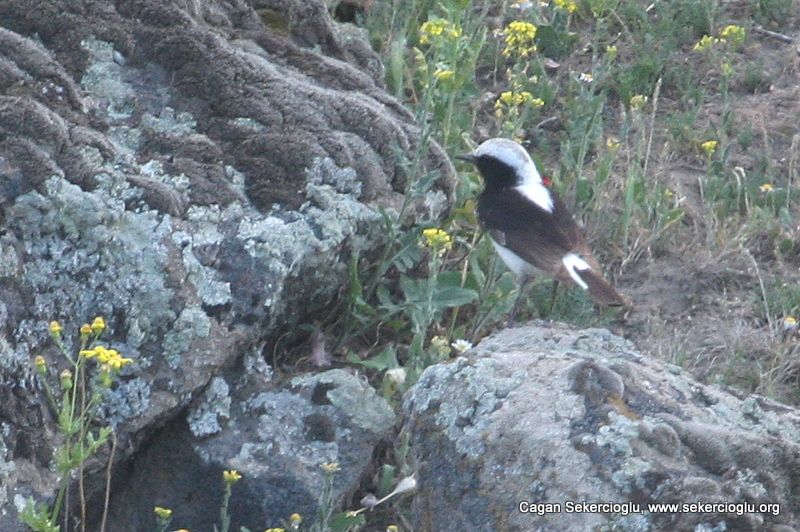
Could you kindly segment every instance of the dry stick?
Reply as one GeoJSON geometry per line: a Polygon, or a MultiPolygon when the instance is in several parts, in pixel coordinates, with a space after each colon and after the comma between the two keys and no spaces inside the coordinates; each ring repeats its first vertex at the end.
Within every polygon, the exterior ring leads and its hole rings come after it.
{"type": "Polygon", "coordinates": [[[750,259],[754,267],[758,279],[763,300],[768,324],[771,331],[775,330],[772,319],[769,306],[768,298],[762,276],[758,264],[748,248],[742,247],[743,251],[750,259]]]}
{"type": "Polygon", "coordinates": [[[106,474],[106,486],[104,500],[104,506],[102,519],[100,528],[100,532],[105,532],[105,530],[107,519],[109,504],[111,484],[111,476],[113,461],[117,443],[116,434],[112,429],[111,436],[111,440],[112,444],[106,474]]]}
{"type": "Polygon", "coordinates": [[[800,135],[793,135],[790,151],[789,168],[787,189],[786,204],[786,210],[789,211],[790,205],[791,192],[795,173],[795,165],[797,156],[798,146],[800,143],[800,135]]]}
{"type": "Polygon", "coordinates": [[[793,42],[793,38],[787,35],[765,29],[756,25],[753,29],[756,32],[762,34],[766,36],[789,44],[793,42]]]}
{"type": "Polygon", "coordinates": [[[646,148],[645,158],[643,168],[643,176],[645,180],[647,177],[647,172],[654,134],[656,115],[660,93],[660,90],[662,82],[662,78],[659,78],[656,83],[653,93],[653,102],[650,123],[650,128],[648,140],[646,148]]]}

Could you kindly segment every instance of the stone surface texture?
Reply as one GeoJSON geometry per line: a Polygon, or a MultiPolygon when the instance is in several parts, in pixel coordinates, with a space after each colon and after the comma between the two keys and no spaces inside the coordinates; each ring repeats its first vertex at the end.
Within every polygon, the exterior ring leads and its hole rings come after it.
{"type": "MultiPolygon", "coordinates": [[[[134,361],[104,400],[103,420],[117,428],[121,482],[132,458],[168,433],[178,433],[186,424],[193,443],[222,438],[244,406],[233,398],[232,384],[254,367],[265,345],[328,309],[345,287],[350,256],[377,252],[385,237],[380,208],[391,212],[403,202],[409,157],[423,149],[420,171],[437,175],[434,185],[412,201],[408,220],[433,220],[447,208],[452,193],[453,167],[438,145],[420,146],[420,132],[409,112],[381,88],[382,65],[356,28],[340,29],[321,0],[150,0],[136,1],[8,0],[0,2],[0,431],[0,531],[19,530],[17,514],[27,496],[50,501],[57,482],[50,466],[55,443],[53,416],[46,407],[31,365],[36,354],[46,357],[54,386],[65,361],[48,337],[47,321],[60,320],[68,348],[74,349],[78,327],[98,315],[106,318],[109,344],[134,361]]],[[[246,459],[211,448],[195,453],[209,472],[220,472],[246,459]]],[[[323,453],[304,455],[309,479],[318,477],[316,459],[338,460],[330,444],[323,453]]],[[[257,394],[286,394],[287,383],[266,380],[257,394]]],[[[363,444],[352,463],[367,467],[371,450],[363,444]]],[[[284,415],[265,398],[257,416],[284,415]]],[[[90,467],[90,486],[102,486],[101,473],[90,467]]],[[[295,478],[294,485],[311,492],[310,481],[295,478]]],[[[375,427],[360,430],[385,430],[383,417],[375,427]]],[[[219,485],[208,483],[207,492],[219,493],[219,485]]]]}
{"type": "Polygon", "coordinates": [[[800,412],[759,396],[740,397],[718,387],[698,383],[680,369],[639,354],[631,343],[602,329],[577,330],[557,324],[541,322],[498,332],[452,363],[429,367],[406,397],[404,406],[418,465],[418,492],[412,505],[415,530],[531,531],[536,530],[794,530],[800,523],[797,515],[800,471],[800,412]],[[648,513],[647,503],[699,503],[750,503],[756,511],[695,513],[648,513]],[[636,503],[642,511],[626,514],[622,507],[612,512],[566,513],[566,503],[636,503]],[[541,510],[541,514],[519,512],[520,502],[541,510]],[[545,513],[545,503],[561,504],[561,512],[545,513]]]}

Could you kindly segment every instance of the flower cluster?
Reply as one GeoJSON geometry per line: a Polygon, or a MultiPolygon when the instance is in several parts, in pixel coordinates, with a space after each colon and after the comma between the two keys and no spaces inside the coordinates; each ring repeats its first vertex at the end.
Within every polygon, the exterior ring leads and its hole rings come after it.
{"type": "Polygon", "coordinates": [[[461,27],[444,19],[438,18],[427,21],[421,25],[419,32],[420,34],[419,41],[421,45],[430,45],[437,42],[456,39],[462,35],[461,27]]]}
{"type": "Polygon", "coordinates": [[[551,5],[566,11],[569,13],[574,13],[577,9],[577,2],[574,0],[552,0],[551,5]]]}
{"type": "Polygon", "coordinates": [[[709,35],[705,35],[694,45],[693,50],[695,51],[704,52],[710,50],[713,46],[715,44],[719,42],[718,38],[709,35]]]}
{"type": "Polygon", "coordinates": [[[105,370],[119,370],[134,361],[132,359],[122,357],[119,352],[113,349],[108,349],[102,346],[93,347],[95,348],[80,351],[80,355],[87,359],[95,359],[101,366],[105,370]]]}
{"type": "Polygon", "coordinates": [[[720,30],[717,37],[709,35],[704,35],[693,47],[693,51],[705,52],[712,49],[715,44],[720,43],[727,43],[736,48],[745,42],[746,36],[746,30],[740,26],[736,25],[728,25],[720,30]]]}
{"type": "Polygon", "coordinates": [[[442,229],[434,228],[424,229],[422,233],[425,245],[436,251],[443,252],[452,248],[452,239],[451,235],[442,229]]]}
{"type": "Polygon", "coordinates": [[[537,26],[529,22],[521,21],[511,21],[505,28],[502,33],[505,42],[505,46],[502,53],[505,57],[513,56],[519,58],[526,58],[537,50],[535,43],[534,43],[537,31],[537,26]]]}
{"type": "Polygon", "coordinates": [[[500,96],[495,103],[495,115],[502,116],[510,108],[518,108],[524,105],[530,105],[531,107],[538,108],[543,106],[545,102],[539,98],[535,98],[529,91],[504,91],[500,96]]]}
{"type": "Polygon", "coordinates": [[[723,42],[727,42],[735,46],[739,46],[745,41],[746,35],[745,29],[740,26],[734,25],[727,25],[719,32],[720,40],[723,42]]]}
{"type": "Polygon", "coordinates": [[[704,142],[700,144],[701,149],[706,153],[706,155],[710,157],[716,151],[718,143],[716,140],[709,140],[704,142]]]}

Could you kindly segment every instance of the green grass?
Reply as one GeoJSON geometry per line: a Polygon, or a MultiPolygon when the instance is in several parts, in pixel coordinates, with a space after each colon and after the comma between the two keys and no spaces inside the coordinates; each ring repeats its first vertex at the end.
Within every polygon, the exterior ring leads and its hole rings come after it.
{"type": "MultiPolygon", "coordinates": [[[[683,252],[677,243],[694,240],[714,253],[766,233],[779,258],[794,253],[792,215],[797,206],[791,192],[797,165],[777,167],[769,132],[737,115],[737,98],[765,90],[770,74],[748,54],[754,24],[778,30],[794,8],[787,0],[751,0],[744,10],[730,11],[725,3],[714,0],[680,0],[654,3],[636,0],[584,0],[543,3],[503,2],[474,5],[464,1],[398,0],[374,3],[362,20],[385,63],[388,90],[412,109],[423,129],[423,142],[418,153],[406,154],[408,172],[426,184],[416,189],[412,178],[407,195],[419,195],[428,189],[429,176],[417,175],[428,142],[437,141],[451,156],[469,151],[488,136],[507,136],[522,142],[582,223],[610,277],[615,278],[646,257],[683,252]],[[675,162],[702,170],[696,204],[689,205],[668,171],[675,162]],[[508,42],[512,21],[535,25],[533,41],[508,42]],[[687,208],[704,217],[702,224],[688,223],[687,208]],[[753,163],[739,168],[744,154],[753,163]]],[[[474,207],[482,183],[472,168],[458,164],[459,178],[455,203],[446,220],[427,220],[414,227],[404,226],[398,213],[384,213],[388,245],[378,259],[354,258],[346,314],[326,327],[351,363],[365,366],[381,393],[395,404],[426,366],[458,354],[451,344],[460,339],[475,343],[501,325],[516,295],[516,285],[477,226],[474,207]],[[451,240],[440,248],[425,240],[423,229],[442,229],[451,240]],[[372,355],[365,359],[355,354],[367,348],[372,355]]],[[[718,376],[747,389],[774,391],[800,374],[787,360],[788,348],[777,339],[774,356],[746,356],[732,345],[729,364],[718,367],[718,376]],[[737,360],[748,362],[732,371],[737,360]]],[[[544,316],[582,326],[608,325],[616,316],[596,311],[580,290],[562,290],[549,315],[550,281],[540,278],[527,290],[524,317],[544,316]]],[[[751,319],[774,323],[800,312],[798,297],[775,270],[764,268],[765,292],[754,304],[751,319]]],[[[687,344],[667,352],[689,366],[704,366],[687,344]]],[[[403,459],[392,465],[399,474],[409,474],[414,467],[403,459]]]]}

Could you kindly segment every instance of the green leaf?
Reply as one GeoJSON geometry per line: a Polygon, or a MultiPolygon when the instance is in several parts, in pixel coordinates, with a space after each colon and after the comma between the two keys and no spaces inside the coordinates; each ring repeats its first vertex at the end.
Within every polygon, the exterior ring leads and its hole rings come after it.
{"type": "Polygon", "coordinates": [[[355,353],[349,352],[346,357],[346,360],[351,363],[364,367],[381,371],[394,368],[399,367],[399,363],[396,357],[396,350],[394,346],[388,346],[373,357],[363,360],[358,357],[355,353]]]}
{"type": "Polygon", "coordinates": [[[352,516],[345,512],[343,512],[334,516],[329,523],[330,531],[333,532],[346,532],[349,530],[364,526],[366,521],[364,515],[360,514],[356,516],[352,516]]]}
{"type": "Polygon", "coordinates": [[[380,469],[378,493],[382,496],[386,495],[391,492],[396,483],[396,470],[395,466],[388,464],[383,464],[380,469]]]}
{"type": "Polygon", "coordinates": [[[478,298],[478,293],[474,290],[466,288],[447,286],[437,288],[434,293],[434,302],[437,308],[441,308],[457,307],[468,304],[474,301],[478,298]]]}
{"type": "Polygon", "coordinates": [[[20,514],[20,518],[22,522],[36,532],[59,532],[61,527],[50,522],[49,510],[46,504],[36,502],[31,498],[26,500],[24,508],[20,514]]]}

